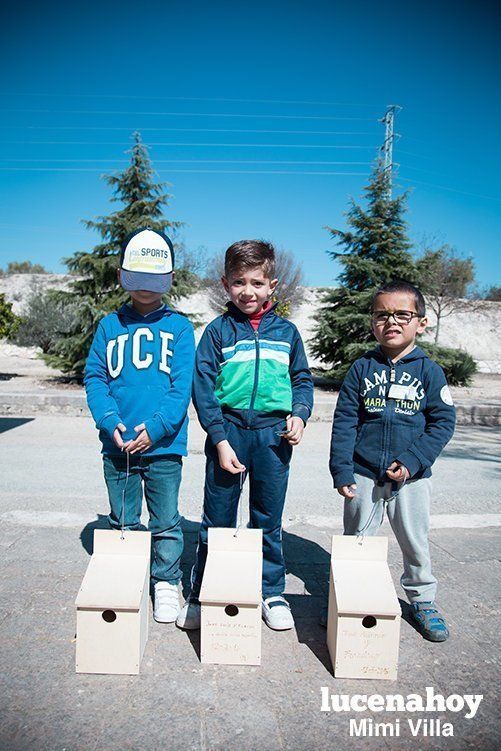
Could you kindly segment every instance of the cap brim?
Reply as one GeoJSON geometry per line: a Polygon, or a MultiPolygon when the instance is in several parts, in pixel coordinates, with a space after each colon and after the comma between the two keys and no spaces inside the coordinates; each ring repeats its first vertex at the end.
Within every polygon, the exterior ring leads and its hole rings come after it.
{"type": "Polygon", "coordinates": [[[149,273],[128,271],[122,268],[120,272],[120,280],[123,288],[128,291],[137,291],[142,290],[160,293],[165,293],[169,291],[172,283],[172,273],[164,274],[155,274],[149,273]]]}

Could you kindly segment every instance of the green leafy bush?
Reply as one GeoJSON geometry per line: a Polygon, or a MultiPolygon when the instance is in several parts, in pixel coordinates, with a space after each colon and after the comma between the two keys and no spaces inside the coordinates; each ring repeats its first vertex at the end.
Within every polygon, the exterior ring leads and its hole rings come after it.
{"type": "Polygon", "coordinates": [[[10,338],[14,335],[18,325],[19,320],[12,310],[12,304],[6,301],[4,294],[0,294],[0,338],[10,338]]]}
{"type": "Polygon", "coordinates": [[[419,346],[427,353],[429,357],[440,365],[444,371],[449,385],[454,386],[466,386],[470,385],[477,370],[477,366],[474,360],[465,350],[442,347],[426,342],[419,342],[419,346]]]}
{"type": "MultiPolygon", "coordinates": [[[[474,375],[477,371],[477,367],[473,358],[465,350],[442,347],[418,339],[417,345],[424,350],[428,356],[442,367],[448,382],[452,386],[467,386],[471,384],[474,375]]],[[[347,346],[346,351],[347,359],[341,364],[331,369],[326,370],[314,368],[313,372],[325,385],[339,388],[353,362],[371,348],[377,346],[377,341],[366,343],[354,343],[347,346]]]]}
{"type": "Polygon", "coordinates": [[[5,274],[48,274],[47,270],[40,264],[35,264],[28,260],[20,262],[9,262],[5,274]]]}
{"type": "Polygon", "coordinates": [[[19,321],[15,337],[16,343],[21,346],[39,346],[44,354],[50,353],[57,340],[69,332],[75,317],[75,306],[62,301],[57,296],[54,291],[46,291],[37,286],[33,286],[19,321]]]}

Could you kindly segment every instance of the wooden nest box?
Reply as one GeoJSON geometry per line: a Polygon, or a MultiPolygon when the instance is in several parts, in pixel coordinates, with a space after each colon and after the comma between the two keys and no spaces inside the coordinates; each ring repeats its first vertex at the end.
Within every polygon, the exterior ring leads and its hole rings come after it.
{"type": "Polygon", "coordinates": [[[262,548],[262,530],[242,529],[208,528],[208,553],[200,595],[201,609],[201,663],[261,665],[261,616],[262,548]]]}
{"type": "Polygon", "coordinates": [[[336,678],[369,678],[395,680],[397,676],[401,611],[387,562],[388,537],[377,537],[333,536],[332,543],[327,638],[327,643],[336,678]]]}
{"type": "Polygon", "coordinates": [[[76,673],[138,674],[148,634],[148,605],[150,570],[150,546],[151,536],[149,532],[126,531],[122,534],[120,530],[94,530],[94,550],[76,599],[77,615],[76,673]]]}

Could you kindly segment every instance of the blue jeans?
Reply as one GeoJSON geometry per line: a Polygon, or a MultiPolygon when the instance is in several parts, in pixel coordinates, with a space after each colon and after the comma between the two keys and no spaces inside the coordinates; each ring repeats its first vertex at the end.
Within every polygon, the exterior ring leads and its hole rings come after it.
{"type": "MultiPolygon", "coordinates": [[[[250,527],[263,530],[263,552],[262,591],[264,599],[282,594],[285,586],[285,566],[282,544],[282,518],[288,481],[290,461],[293,447],[277,434],[285,425],[285,421],[274,426],[247,430],[228,421],[225,426],[228,440],[241,462],[246,466],[249,477],[250,527]]],[[[240,496],[241,474],[231,474],[220,467],[217,450],[208,438],[205,446],[206,466],[203,515],[199,533],[197,552],[191,578],[191,597],[198,600],[207,554],[208,527],[235,527],[240,496]]]]}
{"type": "Polygon", "coordinates": [[[140,528],[143,486],[149,517],[148,529],[152,535],[152,551],[151,574],[152,582],[162,581],[177,584],[182,576],[180,561],[183,549],[183,537],[178,509],[178,498],[182,469],[182,457],[175,455],[168,455],[156,457],[146,457],[139,455],[130,456],[129,477],[126,484],[126,456],[103,456],[104,475],[109,497],[110,507],[109,522],[112,529],[120,529],[122,525],[122,513],[124,513],[124,528],[135,531],[140,528]]]}

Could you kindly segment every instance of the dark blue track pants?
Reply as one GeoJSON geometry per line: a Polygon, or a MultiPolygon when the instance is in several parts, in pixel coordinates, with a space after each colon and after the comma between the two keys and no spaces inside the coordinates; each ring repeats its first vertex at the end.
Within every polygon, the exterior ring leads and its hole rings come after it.
{"type": "MultiPolygon", "coordinates": [[[[262,590],[264,599],[282,594],[285,586],[285,567],[282,545],[282,517],[287,487],[292,448],[278,433],[285,428],[285,422],[267,428],[245,429],[227,421],[226,426],[227,438],[241,463],[245,465],[250,485],[250,527],[263,530],[263,561],[262,590]]],[[[222,469],[219,464],[217,451],[208,437],[205,445],[206,467],[203,516],[199,534],[197,553],[191,579],[193,598],[198,598],[207,554],[207,527],[236,527],[240,492],[241,476],[232,474],[222,469]]]]}

